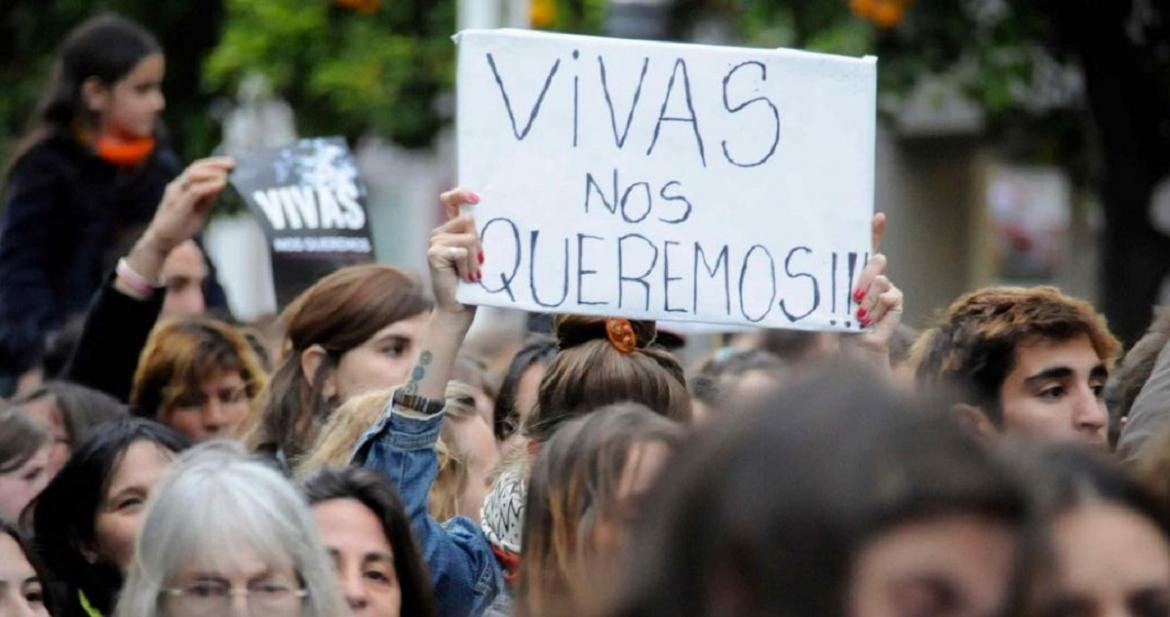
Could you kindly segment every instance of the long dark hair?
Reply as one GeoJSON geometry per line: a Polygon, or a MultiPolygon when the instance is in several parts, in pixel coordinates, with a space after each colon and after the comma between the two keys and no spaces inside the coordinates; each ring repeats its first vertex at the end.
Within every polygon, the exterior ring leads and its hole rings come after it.
{"type": "Polygon", "coordinates": [[[115,14],[107,13],[90,18],[73,29],[65,39],[58,52],[52,74],[40,101],[31,118],[27,132],[14,149],[9,162],[8,170],[26,153],[40,142],[52,136],[69,134],[77,124],[89,125],[95,122],[92,114],[86,107],[82,98],[82,86],[88,78],[96,78],[109,87],[126,76],[144,57],[161,52],[161,47],[153,35],[137,23],[115,14]]]}
{"type": "Polygon", "coordinates": [[[850,575],[858,549],[877,535],[913,521],[958,514],[977,515],[1010,528],[1021,541],[1028,536],[1029,511],[1025,494],[1009,471],[972,438],[941,416],[885,392],[881,386],[851,374],[830,375],[762,399],[732,422],[702,436],[694,447],[676,457],[643,519],[647,523],[633,533],[632,559],[625,577],[626,587],[609,617],[815,615],[829,617],[848,614],[850,575]]]}
{"type": "Polygon", "coordinates": [[[57,616],[62,615],[59,611],[61,603],[49,572],[40,557],[34,549],[27,536],[14,524],[0,519],[0,535],[8,535],[14,540],[34,570],[42,588],[42,602],[50,615],[57,616]]]}
{"type": "Polygon", "coordinates": [[[429,574],[411,530],[410,522],[403,505],[393,487],[377,473],[368,469],[356,467],[325,467],[302,482],[303,492],[311,505],[334,499],[355,499],[371,511],[379,520],[384,534],[392,549],[395,569],[402,592],[402,604],[400,614],[415,617],[433,617],[435,613],[432,584],[429,574]]]}
{"type": "Polygon", "coordinates": [[[179,452],[189,447],[186,439],[169,429],[152,421],[136,418],[128,418],[102,426],[77,448],[70,459],[34,503],[34,527],[37,548],[53,576],[62,585],[65,615],[84,615],[76,601],[79,592],[83,592],[91,605],[102,614],[110,614],[123,578],[118,568],[110,564],[90,563],[80,553],[81,547],[92,545],[95,540],[95,518],[118,464],[131,445],[139,441],[148,441],[172,452],[179,452]]]}

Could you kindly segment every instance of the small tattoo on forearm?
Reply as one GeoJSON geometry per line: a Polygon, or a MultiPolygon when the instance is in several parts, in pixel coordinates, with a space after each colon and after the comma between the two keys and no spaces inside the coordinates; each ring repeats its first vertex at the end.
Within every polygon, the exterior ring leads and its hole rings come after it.
{"type": "Polygon", "coordinates": [[[421,366],[425,366],[430,364],[433,359],[433,354],[428,350],[423,350],[420,355],[418,364],[421,366]]]}
{"type": "Polygon", "coordinates": [[[409,381],[403,388],[403,393],[410,395],[416,395],[418,391],[418,384],[414,381],[409,381]]]}

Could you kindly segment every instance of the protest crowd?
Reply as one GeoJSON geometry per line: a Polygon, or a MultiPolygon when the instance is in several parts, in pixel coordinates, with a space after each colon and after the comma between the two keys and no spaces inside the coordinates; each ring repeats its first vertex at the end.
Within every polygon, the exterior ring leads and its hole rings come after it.
{"type": "Polygon", "coordinates": [[[223,156],[181,166],[159,127],[164,52],[144,28],[114,15],[80,24],[63,43],[46,97],[5,170],[0,255],[0,346],[7,397],[0,411],[0,615],[147,617],[151,616],[672,617],[687,616],[1038,617],[1170,616],[1170,316],[1160,314],[1128,354],[1093,305],[1051,287],[989,287],[961,295],[922,333],[902,325],[903,295],[880,247],[887,220],[874,215],[870,251],[851,288],[859,332],[756,330],[723,337],[724,347],[690,367],[673,350],[681,337],[645,319],[560,313],[521,339],[468,340],[477,307],[457,300],[458,285],[482,281],[485,252],[476,221],[477,187],[454,188],[439,196],[446,218],[430,234],[426,274],[375,263],[345,267],[321,277],[285,307],[274,327],[233,321],[200,236],[237,162],[223,156]]]}

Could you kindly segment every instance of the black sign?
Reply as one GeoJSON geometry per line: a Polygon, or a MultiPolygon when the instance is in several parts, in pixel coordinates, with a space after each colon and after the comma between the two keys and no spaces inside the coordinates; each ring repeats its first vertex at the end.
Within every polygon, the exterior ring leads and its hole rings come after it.
{"type": "Polygon", "coordinates": [[[305,139],[289,146],[259,151],[238,158],[230,181],[259,222],[268,238],[278,305],[283,308],[302,291],[327,274],[343,266],[375,261],[366,208],[367,190],[358,175],[356,164],[343,139],[339,137],[305,139]]]}

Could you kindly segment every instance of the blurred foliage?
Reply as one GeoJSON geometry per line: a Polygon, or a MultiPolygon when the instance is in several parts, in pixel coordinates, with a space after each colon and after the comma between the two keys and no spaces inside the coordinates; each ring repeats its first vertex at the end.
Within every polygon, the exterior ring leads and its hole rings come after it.
{"type": "Polygon", "coordinates": [[[353,10],[321,0],[227,0],[227,17],[221,40],[205,65],[205,86],[212,91],[231,93],[252,71],[262,74],[277,94],[285,98],[297,112],[298,129],[304,134],[343,134],[352,139],[368,132],[380,134],[408,147],[428,146],[439,129],[451,120],[450,110],[443,107],[441,96],[453,89],[455,48],[450,39],[456,25],[454,0],[389,2],[367,6],[367,10],[353,10]]]}
{"type": "Polygon", "coordinates": [[[137,21],[154,33],[167,53],[168,65],[164,90],[168,97],[168,108],[164,118],[180,153],[188,158],[205,155],[218,140],[218,125],[206,114],[211,98],[199,88],[199,76],[202,60],[217,38],[222,15],[221,0],[200,0],[196,2],[160,2],[152,0],[4,0],[0,4],[0,81],[5,87],[0,99],[0,152],[7,153],[7,148],[23,134],[48,79],[55,50],[69,30],[88,17],[106,11],[114,11],[137,21]]]}
{"type": "Polygon", "coordinates": [[[1080,93],[1068,93],[1062,79],[1068,77],[1050,20],[1039,3],[990,0],[679,0],[674,12],[676,30],[683,35],[706,20],[728,21],[747,46],[789,47],[856,56],[871,54],[879,57],[879,96],[883,113],[896,113],[925,76],[951,84],[984,112],[988,134],[997,139],[1009,157],[1060,164],[1080,172],[1086,169],[1084,124],[1086,116],[1080,93]]]}
{"type": "MultiPolygon", "coordinates": [[[[99,10],[114,10],[136,19],[158,34],[168,54],[167,121],[185,158],[205,155],[220,139],[213,101],[233,98],[239,85],[253,72],[264,75],[273,91],[293,105],[302,134],[343,134],[352,139],[367,133],[380,134],[408,147],[427,147],[441,128],[452,122],[455,47],[449,38],[456,28],[456,0],[200,0],[196,2],[159,2],[155,0],[8,0],[0,3],[0,78],[7,88],[0,100],[0,146],[21,132],[47,76],[53,50],[69,28],[99,10]]],[[[764,47],[793,47],[858,56],[879,55],[879,93],[883,111],[895,112],[926,74],[954,85],[984,111],[990,132],[1022,158],[1061,162],[1077,170],[1085,163],[1068,159],[1084,151],[1083,110],[1070,103],[1043,104],[1044,69],[1059,74],[1060,62],[1049,20],[1040,3],[1003,0],[676,0],[672,10],[673,37],[686,40],[704,23],[720,23],[741,44],[764,47]]],[[[532,0],[530,17],[538,28],[564,32],[599,33],[604,29],[608,0],[532,0]]]]}

